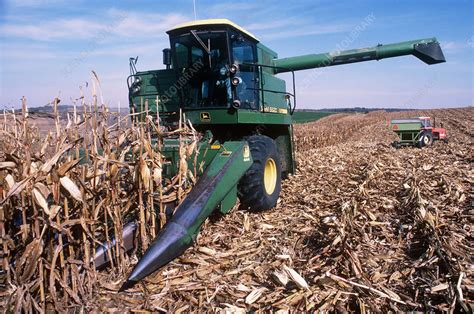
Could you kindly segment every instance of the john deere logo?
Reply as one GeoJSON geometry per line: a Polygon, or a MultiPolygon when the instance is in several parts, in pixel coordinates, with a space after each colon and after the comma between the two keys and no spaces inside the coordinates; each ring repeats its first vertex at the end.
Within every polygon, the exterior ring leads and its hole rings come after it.
{"type": "Polygon", "coordinates": [[[200,120],[204,122],[209,122],[211,121],[211,117],[209,113],[207,112],[201,112],[200,115],[200,120]]]}

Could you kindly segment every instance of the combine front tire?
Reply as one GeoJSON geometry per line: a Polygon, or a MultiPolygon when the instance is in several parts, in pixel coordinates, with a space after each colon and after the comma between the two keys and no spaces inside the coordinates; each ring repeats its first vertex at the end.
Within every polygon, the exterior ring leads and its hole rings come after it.
{"type": "Polygon", "coordinates": [[[252,211],[262,211],[272,208],[276,205],[281,189],[281,167],[279,155],[274,141],[269,137],[261,135],[255,135],[247,138],[253,160],[253,164],[247,171],[240,181],[238,187],[238,193],[242,208],[252,211]]]}

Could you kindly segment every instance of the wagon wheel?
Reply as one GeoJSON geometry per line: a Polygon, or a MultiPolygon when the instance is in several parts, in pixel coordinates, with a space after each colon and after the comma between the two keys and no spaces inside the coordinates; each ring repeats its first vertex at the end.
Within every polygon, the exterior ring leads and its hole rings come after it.
{"type": "Polygon", "coordinates": [[[253,160],[253,164],[247,171],[238,184],[238,193],[242,208],[252,211],[260,211],[270,209],[276,205],[281,189],[281,165],[279,155],[274,141],[269,137],[261,135],[257,135],[246,138],[250,148],[253,160]]]}
{"type": "Polygon", "coordinates": [[[423,146],[431,146],[433,143],[433,137],[431,133],[425,133],[422,138],[423,144],[423,146]]]}
{"type": "Polygon", "coordinates": [[[433,139],[432,134],[424,132],[425,133],[422,133],[419,139],[418,143],[418,147],[421,148],[425,146],[429,146],[432,145],[433,141],[433,139]]]}

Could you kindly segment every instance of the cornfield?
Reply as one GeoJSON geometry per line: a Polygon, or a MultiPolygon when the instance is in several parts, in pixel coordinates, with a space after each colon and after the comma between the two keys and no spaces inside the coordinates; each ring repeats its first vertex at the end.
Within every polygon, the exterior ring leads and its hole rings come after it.
{"type": "Polygon", "coordinates": [[[471,311],[473,299],[473,249],[472,227],[474,174],[472,169],[474,112],[472,108],[434,110],[396,113],[336,114],[312,123],[295,126],[298,171],[284,181],[281,198],[273,210],[261,213],[249,213],[235,208],[226,216],[215,215],[206,221],[195,245],[182,256],[126,292],[117,292],[131,269],[167,218],[164,204],[183,199],[196,180],[195,169],[188,169],[186,161],[193,156],[199,136],[183,117],[176,132],[164,131],[159,124],[159,117],[149,115],[147,110],[124,117],[110,113],[94,91],[89,104],[82,95],[66,119],[60,119],[56,109],[52,133],[42,135],[30,120],[25,100],[21,116],[4,111],[0,154],[0,228],[3,252],[0,306],[7,311],[123,311],[204,312],[333,311],[382,312],[393,311],[471,311]],[[433,116],[447,128],[450,144],[437,142],[432,147],[393,149],[389,144],[396,136],[387,128],[389,119],[421,115],[433,116]],[[171,180],[162,180],[163,159],[160,152],[163,139],[168,136],[181,138],[179,174],[171,180]],[[133,221],[137,226],[135,251],[125,252],[120,234],[126,224],[133,221]],[[110,246],[109,267],[96,271],[93,257],[97,248],[104,243],[110,246]],[[144,117],[131,123],[136,116],[144,117]]]}
{"type": "MultiPolygon", "coordinates": [[[[136,225],[136,247],[144,251],[167,218],[164,204],[181,200],[192,185],[195,175],[188,167],[187,159],[193,154],[198,138],[192,126],[182,118],[177,129],[168,133],[159,126],[159,116],[151,116],[148,111],[135,113],[125,116],[110,112],[102,102],[98,104],[100,81],[94,76],[92,98],[88,104],[84,95],[75,101],[73,112],[67,114],[67,121],[61,121],[58,109],[59,98],[53,101],[54,115],[53,130],[45,136],[30,121],[26,99],[22,99],[22,115],[3,111],[0,142],[0,228],[2,243],[2,308],[8,312],[31,311],[69,311],[92,299],[104,282],[104,274],[96,270],[94,257],[98,248],[104,245],[112,249],[107,250],[108,272],[116,275],[125,276],[131,261],[124,247],[122,232],[127,223],[136,225]],[[179,173],[170,180],[162,180],[163,159],[159,151],[164,139],[168,137],[181,137],[179,173]]],[[[147,102],[141,107],[149,108],[147,102]]]]}

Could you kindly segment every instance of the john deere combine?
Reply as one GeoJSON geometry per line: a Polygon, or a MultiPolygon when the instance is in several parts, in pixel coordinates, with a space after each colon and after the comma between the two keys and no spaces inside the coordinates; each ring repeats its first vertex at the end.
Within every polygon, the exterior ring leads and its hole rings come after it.
{"type": "MultiPolygon", "coordinates": [[[[152,112],[159,112],[161,126],[170,129],[176,128],[182,111],[203,136],[198,148],[198,163],[203,162],[196,185],[176,209],[171,219],[160,232],[138,263],[120,290],[126,289],[180,255],[192,245],[203,222],[216,208],[225,214],[235,205],[238,197],[243,207],[255,211],[270,209],[275,206],[281,190],[281,178],[295,171],[295,161],[293,137],[292,116],[296,106],[295,71],[409,55],[413,55],[428,64],[446,62],[436,38],[410,41],[361,49],[308,55],[279,59],[277,53],[264,45],[252,34],[226,19],[196,21],[180,25],[168,31],[171,48],[162,50],[165,69],[136,72],[133,59],[131,63],[131,74],[128,80],[130,105],[134,112],[143,112],[145,102],[152,112]],[[290,93],[286,88],[285,81],[275,74],[290,72],[293,78],[290,93]]],[[[177,169],[179,144],[178,139],[169,139],[164,142],[163,153],[169,162],[164,172],[171,177],[177,169]]]]}

